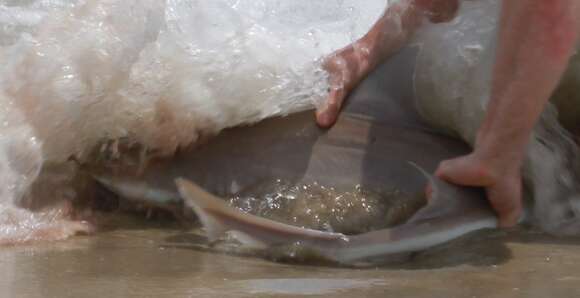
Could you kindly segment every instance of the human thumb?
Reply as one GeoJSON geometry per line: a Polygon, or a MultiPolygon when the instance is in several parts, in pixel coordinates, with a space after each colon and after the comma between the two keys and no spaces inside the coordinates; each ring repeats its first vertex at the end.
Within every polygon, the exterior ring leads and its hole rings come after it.
{"type": "Polygon", "coordinates": [[[489,185],[494,182],[491,175],[484,165],[474,159],[473,154],[441,162],[435,173],[436,176],[442,179],[455,184],[467,186],[479,186],[484,187],[489,185]]]}

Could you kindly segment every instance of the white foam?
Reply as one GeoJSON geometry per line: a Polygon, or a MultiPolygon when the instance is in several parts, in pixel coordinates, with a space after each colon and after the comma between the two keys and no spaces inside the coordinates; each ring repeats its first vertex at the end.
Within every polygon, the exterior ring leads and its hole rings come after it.
{"type": "MultiPolygon", "coordinates": [[[[13,227],[20,227],[16,234],[30,234],[39,226],[48,226],[57,219],[36,216],[15,206],[26,194],[44,166],[63,164],[71,155],[83,161],[96,145],[105,139],[128,137],[150,149],[169,154],[180,146],[195,142],[199,135],[215,133],[224,128],[313,107],[324,95],[327,89],[325,73],[319,69],[319,58],[347,44],[365,33],[383,10],[387,0],[283,0],[215,0],[209,1],[177,0],[31,0],[0,2],[0,117],[0,173],[3,183],[0,187],[0,218],[12,218],[13,227]],[[30,219],[37,224],[18,225],[30,219]]],[[[65,182],[53,187],[64,189],[44,195],[71,194],[66,188],[70,177],[56,180],[65,182]]],[[[4,220],[0,220],[0,239],[8,234],[15,235],[4,220]]],[[[59,199],[41,197],[36,192],[32,200],[50,200],[59,199]]]]}

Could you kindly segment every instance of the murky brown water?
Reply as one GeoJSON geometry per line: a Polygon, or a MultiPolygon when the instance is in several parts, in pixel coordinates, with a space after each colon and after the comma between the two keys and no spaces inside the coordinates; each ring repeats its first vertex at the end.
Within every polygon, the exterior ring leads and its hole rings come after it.
{"type": "Polygon", "coordinates": [[[317,297],[387,297],[391,295],[398,297],[578,297],[580,293],[580,241],[557,239],[529,231],[495,232],[484,232],[422,254],[417,254],[409,262],[388,267],[359,269],[274,263],[257,258],[227,255],[199,249],[204,239],[193,232],[187,232],[151,224],[141,224],[92,236],[79,236],[67,241],[26,246],[0,248],[0,297],[294,297],[298,296],[317,297]]]}

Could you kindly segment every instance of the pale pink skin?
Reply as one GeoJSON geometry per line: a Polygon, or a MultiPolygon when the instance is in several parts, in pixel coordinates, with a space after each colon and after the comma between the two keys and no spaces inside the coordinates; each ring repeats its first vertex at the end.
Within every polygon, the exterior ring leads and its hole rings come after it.
{"type": "MultiPolygon", "coordinates": [[[[442,162],[437,170],[436,175],[450,182],[462,185],[486,187],[489,200],[499,216],[501,226],[508,227],[516,224],[522,212],[522,193],[521,170],[525,152],[533,127],[564,72],[577,43],[580,20],[580,1],[574,0],[518,0],[514,1],[502,1],[502,11],[498,41],[498,46],[491,89],[491,96],[487,113],[479,130],[473,152],[469,155],[442,162]]],[[[402,47],[426,17],[433,22],[444,22],[452,19],[458,8],[458,0],[404,0],[390,6],[369,32],[363,38],[328,57],[325,65],[331,76],[331,91],[325,105],[316,112],[318,125],[325,127],[331,126],[335,121],[343,101],[351,90],[378,65],[402,47]]]]}

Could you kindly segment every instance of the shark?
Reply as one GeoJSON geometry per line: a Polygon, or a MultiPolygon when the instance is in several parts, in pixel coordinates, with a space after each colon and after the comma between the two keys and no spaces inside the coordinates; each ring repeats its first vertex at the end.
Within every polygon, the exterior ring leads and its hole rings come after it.
{"type": "Polygon", "coordinates": [[[215,241],[227,233],[233,233],[243,245],[263,249],[296,243],[338,263],[351,263],[371,258],[425,250],[479,230],[498,228],[497,218],[486,199],[484,190],[453,185],[431,175],[440,161],[468,153],[471,149],[466,143],[427,124],[417,110],[413,82],[413,76],[416,52],[404,49],[368,77],[350,96],[336,124],[331,129],[320,129],[314,121],[311,110],[264,120],[259,123],[227,129],[201,146],[179,153],[168,161],[151,164],[138,176],[100,174],[95,176],[100,183],[110,190],[125,198],[150,202],[160,206],[182,203],[193,211],[200,220],[210,241],[215,241]],[[376,189],[396,188],[404,192],[423,194],[424,204],[399,224],[391,227],[349,235],[338,232],[311,229],[283,223],[247,213],[226,203],[224,197],[261,182],[280,178],[295,183],[320,183],[340,189],[356,185],[376,189]],[[424,193],[426,184],[431,185],[432,193],[428,198],[424,193]]]}

